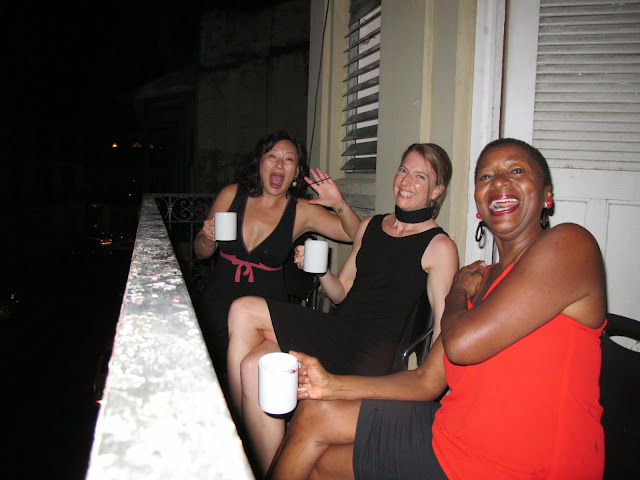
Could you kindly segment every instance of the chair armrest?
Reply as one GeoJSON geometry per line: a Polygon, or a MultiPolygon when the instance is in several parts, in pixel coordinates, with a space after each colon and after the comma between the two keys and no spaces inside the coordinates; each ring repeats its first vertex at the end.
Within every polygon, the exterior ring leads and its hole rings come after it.
{"type": "Polygon", "coordinates": [[[309,308],[317,309],[318,305],[317,304],[317,291],[320,285],[320,278],[316,276],[314,283],[305,300],[306,306],[311,307],[309,308]]]}
{"type": "Polygon", "coordinates": [[[640,340],[640,322],[630,318],[608,312],[606,316],[608,322],[605,328],[605,332],[609,337],[618,335],[640,340]]]}
{"type": "Polygon", "coordinates": [[[416,352],[418,366],[420,366],[424,361],[430,348],[431,341],[431,337],[433,333],[433,328],[429,328],[424,332],[413,340],[403,353],[402,359],[405,371],[408,367],[408,363],[410,354],[416,352]]]}

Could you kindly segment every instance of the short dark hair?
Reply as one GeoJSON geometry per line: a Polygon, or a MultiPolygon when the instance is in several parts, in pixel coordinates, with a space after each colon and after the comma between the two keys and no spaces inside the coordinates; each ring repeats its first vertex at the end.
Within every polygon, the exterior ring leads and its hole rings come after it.
{"type": "Polygon", "coordinates": [[[477,183],[477,177],[479,166],[481,162],[489,151],[497,146],[506,145],[512,145],[520,147],[527,155],[530,161],[534,162],[540,169],[543,177],[544,186],[551,186],[552,184],[550,169],[546,160],[539,150],[527,143],[521,140],[512,138],[500,138],[488,143],[481,152],[476,163],[474,175],[474,182],[477,183]]]}
{"type": "Polygon", "coordinates": [[[432,167],[436,175],[436,185],[442,185],[445,187],[441,195],[432,202],[434,202],[433,219],[437,217],[441,207],[446,197],[447,188],[452,176],[452,166],[450,158],[444,149],[438,145],[433,143],[414,143],[406,149],[402,156],[403,161],[408,154],[413,152],[417,153],[425,159],[432,167]]]}
{"type": "Polygon", "coordinates": [[[309,170],[307,159],[307,152],[305,147],[297,138],[294,134],[288,131],[280,131],[278,132],[269,134],[259,139],[255,146],[252,160],[248,164],[239,182],[242,187],[247,190],[248,194],[253,197],[257,197],[263,194],[263,187],[260,175],[260,163],[263,155],[273,148],[275,144],[282,140],[286,140],[292,143],[296,149],[298,164],[298,179],[296,186],[292,184],[288,189],[287,194],[297,198],[304,197],[307,189],[307,184],[304,180],[304,176],[308,176],[309,170]]]}

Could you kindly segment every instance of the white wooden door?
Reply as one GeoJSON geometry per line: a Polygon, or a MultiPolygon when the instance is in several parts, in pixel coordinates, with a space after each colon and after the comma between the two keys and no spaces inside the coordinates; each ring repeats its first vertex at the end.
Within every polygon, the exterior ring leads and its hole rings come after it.
{"type": "MultiPolygon", "coordinates": [[[[500,136],[518,138],[531,143],[542,151],[551,165],[555,205],[555,213],[550,219],[552,225],[567,222],[574,222],[587,228],[598,241],[604,257],[607,277],[608,311],[640,320],[640,257],[637,244],[640,237],[640,152],[618,153],[619,142],[615,141],[615,134],[596,127],[583,141],[573,137],[581,132],[573,132],[554,116],[555,100],[564,95],[545,91],[546,76],[539,74],[536,94],[536,73],[550,72],[551,83],[563,81],[548,64],[537,63],[538,54],[551,49],[554,57],[558,57],[543,36],[538,49],[540,4],[539,0],[512,0],[506,12],[506,34],[504,38],[504,65],[502,81],[502,95],[493,102],[501,107],[500,136]],[[567,146],[567,158],[557,151],[556,144],[567,146]],[[608,143],[611,152],[602,153],[602,145],[608,143]],[[574,151],[584,150],[577,158],[574,151]],[[589,150],[592,139],[593,151],[589,150]]],[[[640,50],[621,45],[613,51],[627,51],[627,57],[611,67],[613,76],[622,71],[626,72],[624,78],[609,88],[622,90],[622,110],[626,110],[626,116],[620,117],[621,139],[626,135],[640,138],[640,50]],[[638,67],[623,65],[634,62],[638,67]]],[[[576,71],[574,78],[578,79],[571,88],[577,101],[595,94],[586,83],[579,67],[568,65],[576,71]]],[[[557,62],[560,66],[571,63],[571,58],[563,57],[557,62]]],[[[473,245],[467,251],[467,257],[474,257],[473,245]]],[[[475,258],[488,257],[486,248],[483,255],[475,254],[475,258]]],[[[640,28],[636,26],[636,34],[640,43],[640,28]]],[[[546,13],[556,14],[557,10],[546,9],[546,13]]],[[[503,3],[488,1],[500,8],[503,3]]],[[[543,31],[553,37],[553,29],[543,31]]],[[[558,30],[571,28],[562,24],[558,30]]]]}

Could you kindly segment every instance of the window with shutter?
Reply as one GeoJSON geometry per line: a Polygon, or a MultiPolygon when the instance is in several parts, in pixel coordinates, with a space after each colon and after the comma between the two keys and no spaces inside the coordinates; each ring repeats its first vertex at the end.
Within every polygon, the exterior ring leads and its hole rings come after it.
{"type": "Polygon", "coordinates": [[[344,124],[346,132],[344,139],[345,149],[343,153],[345,164],[342,169],[348,172],[374,172],[376,167],[377,146],[380,44],[381,0],[351,0],[348,38],[349,40],[346,84],[347,88],[346,94],[347,100],[345,120],[344,124]]]}
{"type": "Polygon", "coordinates": [[[609,1],[584,0],[569,2],[541,0],[540,7],[533,142],[543,153],[553,167],[640,171],[640,2],[623,0],[609,1]]]}

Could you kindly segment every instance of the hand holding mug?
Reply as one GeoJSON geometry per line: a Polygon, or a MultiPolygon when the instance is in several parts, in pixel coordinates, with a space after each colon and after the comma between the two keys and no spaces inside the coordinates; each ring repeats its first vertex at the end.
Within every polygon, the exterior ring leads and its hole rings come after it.
{"type": "Polygon", "coordinates": [[[289,353],[298,359],[299,365],[298,371],[298,399],[301,400],[305,399],[326,400],[332,399],[332,382],[333,376],[326,371],[317,358],[299,352],[291,351],[289,353]]]}
{"type": "Polygon", "coordinates": [[[304,261],[304,249],[305,251],[304,245],[299,245],[295,247],[294,252],[294,262],[299,269],[303,269],[304,261]]]}
{"type": "Polygon", "coordinates": [[[215,234],[215,223],[214,219],[206,219],[203,224],[203,227],[201,231],[201,234],[205,236],[208,240],[212,242],[216,241],[215,234]]]}

